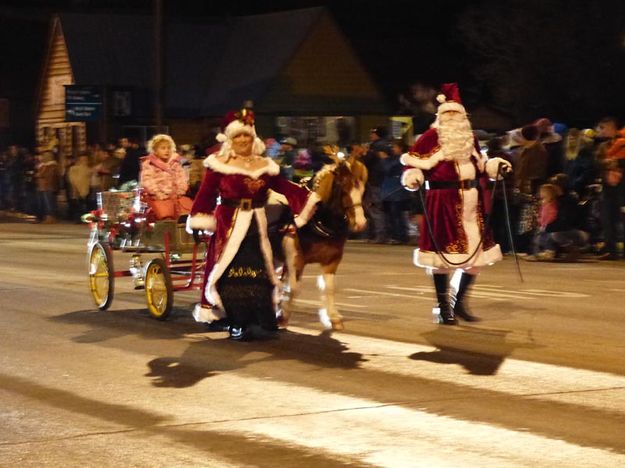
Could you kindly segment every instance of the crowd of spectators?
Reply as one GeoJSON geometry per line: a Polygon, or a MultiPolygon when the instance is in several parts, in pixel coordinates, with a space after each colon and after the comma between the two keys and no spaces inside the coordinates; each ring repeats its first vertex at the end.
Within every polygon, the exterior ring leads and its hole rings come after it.
{"type": "MultiPolygon", "coordinates": [[[[615,260],[623,256],[625,204],[625,129],[615,117],[604,117],[591,129],[568,128],[562,124],[555,124],[544,118],[500,135],[479,134],[483,152],[490,157],[501,157],[512,163],[513,173],[505,185],[500,183],[494,187],[489,219],[496,239],[504,252],[512,253],[508,232],[509,222],[516,252],[528,260],[547,261],[562,259],[573,260],[583,253],[594,254],[597,258],[615,260]]],[[[58,142],[52,140],[32,150],[12,144],[0,152],[0,211],[37,222],[54,224],[59,217],[78,222],[81,215],[96,208],[96,194],[101,191],[129,188],[138,181],[141,161],[147,151],[136,141],[122,137],[116,144],[93,144],[82,154],[60,158],[58,142]]],[[[407,192],[401,185],[402,166],[399,157],[408,149],[405,141],[389,139],[387,128],[381,126],[371,129],[367,150],[361,159],[370,173],[363,202],[369,223],[365,239],[371,243],[404,244],[415,242],[423,215],[419,192],[407,192]]],[[[299,145],[295,137],[266,140],[267,154],[281,166],[283,175],[296,183],[306,182],[329,160],[322,148],[299,145]]],[[[189,178],[188,196],[193,197],[199,188],[204,170],[202,161],[211,150],[182,144],[178,149],[189,178]]]]}

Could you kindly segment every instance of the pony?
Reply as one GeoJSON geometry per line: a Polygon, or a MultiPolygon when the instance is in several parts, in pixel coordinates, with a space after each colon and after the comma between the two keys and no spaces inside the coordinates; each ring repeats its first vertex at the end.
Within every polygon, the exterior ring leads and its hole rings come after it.
{"type": "Polygon", "coordinates": [[[291,314],[293,302],[299,291],[299,283],[306,265],[316,263],[320,265],[322,273],[318,278],[317,285],[320,290],[322,307],[319,311],[319,319],[326,329],[340,330],[344,328],[343,320],[335,305],[335,275],[343,256],[344,247],[350,232],[362,232],[367,224],[362,204],[362,200],[368,175],[366,166],[357,159],[366,151],[363,146],[353,145],[349,157],[338,151],[337,147],[328,146],[323,149],[333,162],[324,166],[312,179],[312,189],[321,199],[314,216],[305,226],[297,231],[293,230],[282,237],[281,248],[283,265],[281,275],[283,286],[281,309],[278,313],[278,325],[282,328],[287,327],[291,314]]]}

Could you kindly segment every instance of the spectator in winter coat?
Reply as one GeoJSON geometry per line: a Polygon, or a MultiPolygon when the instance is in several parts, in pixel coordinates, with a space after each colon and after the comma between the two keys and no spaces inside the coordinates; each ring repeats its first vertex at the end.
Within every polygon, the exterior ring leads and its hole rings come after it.
{"type": "Polygon", "coordinates": [[[122,146],[125,151],[125,156],[124,156],[119,169],[119,174],[118,185],[120,186],[131,181],[138,181],[140,169],[140,159],[145,153],[134,140],[124,139],[121,139],[122,146]]]}
{"type": "Polygon", "coordinates": [[[58,188],[58,181],[59,175],[58,164],[54,158],[53,152],[45,151],[39,157],[40,161],[35,172],[35,176],[37,189],[38,211],[38,221],[45,223],[56,223],[56,195],[58,188]]]}
{"type": "Polygon", "coordinates": [[[76,209],[74,215],[77,216],[77,220],[79,220],[81,215],[88,211],[88,203],[90,192],[90,186],[93,169],[90,167],[88,157],[85,153],[84,155],[79,156],[77,162],[68,169],[68,179],[70,184],[73,201],[75,200],[76,209]]]}
{"type": "Polygon", "coordinates": [[[585,196],[589,185],[595,182],[599,175],[593,152],[593,140],[590,136],[595,133],[589,129],[583,131],[573,128],[569,130],[566,139],[566,157],[565,172],[568,177],[569,185],[568,189],[575,191],[581,197],[585,196]]]}
{"type": "Polygon", "coordinates": [[[404,189],[401,183],[401,178],[403,171],[403,166],[400,160],[401,155],[408,150],[401,141],[395,141],[390,145],[391,151],[387,158],[382,159],[382,168],[384,175],[381,187],[381,196],[386,217],[386,225],[391,236],[387,243],[392,244],[403,244],[408,242],[408,229],[405,212],[410,198],[410,193],[404,189]]]}
{"type": "Polygon", "coordinates": [[[601,162],[602,174],[602,224],[605,243],[605,250],[600,258],[607,260],[615,260],[619,258],[618,243],[622,239],[623,225],[623,216],[622,208],[625,203],[625,179],[623,175],[625,171],[625,152],[623,148],[622,136],[619,131],[620,122],[612,117],[605,117],[597,124],[597,139],[601,141],[597,149],[596,158],[601,162]]]}
{"type": "Polygon", "coordinates": [[[568,190],[569,180],[566,174],[560,173],[552,177],[549,182],[557,187],[557,216],[555,220],[547,226],[547,230],[550,234],[557,253],[565,254],[567,260],[571,261],[576,259],[579,255],[579,250],[587,244],[589,238],[589,234],[580,229],[583,223],[583,218],[579,203],[579,198],[576,193],[568,190]]]}
{"type": "Polygon", "coordinates": [[[387,159],[391,152],[387,138],[388,132],[387,128],[382,126],[371,129],[370,135],[370,142],[369,149],[361,160],[367,168],[368,173],[368,177],[364,201],[365,210],[369,223],[369,241],[376,243],[386,243],[388,239],[386,225],[386,221],[381,194],[381,188],[384,177],[383,160],[387,159]]]}
{"type": "Polygon", "coordinates": [[[158,219],[176,219],[181,215],[189,213],[193,201],[184,195],[188,189],[188,176],[181,164],[181,158],[176,152],[176,147],[172,138],[164,134],[154,135],[148,146],[149,155],[144,158],[141,164],[140,183],[148,196],[148,203],[158,219]]]}

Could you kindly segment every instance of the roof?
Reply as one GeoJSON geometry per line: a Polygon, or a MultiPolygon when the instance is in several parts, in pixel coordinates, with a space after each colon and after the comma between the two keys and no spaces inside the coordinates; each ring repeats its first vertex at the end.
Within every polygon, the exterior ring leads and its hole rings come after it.
{"type": "MultiPolygon", "coordinates": [[[[166,112],[171,117],[220,115],[250,99],[256,103],[258,111],[262,112],[262,97],[292,58],[317,22],[327,11],[323,8],[311,8],[284,12],[244,17],[232,17],[224,20],[214,19],[189,20],[167,24],[165,34],[167,47],[165,55],[167,87],[165,91],[166,112]]],[[[59,17],[76,83],[81,84],[150,88],[154,82],[154,34],[152,18],[147,16],[70,14],[61,14],[59,17]]]]}

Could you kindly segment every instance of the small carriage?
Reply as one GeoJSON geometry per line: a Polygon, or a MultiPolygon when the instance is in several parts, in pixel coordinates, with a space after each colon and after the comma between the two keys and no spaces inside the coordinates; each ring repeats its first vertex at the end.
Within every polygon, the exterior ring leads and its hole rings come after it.
{"type": "Polygon", "coordinates": [[[203,285],[207,238],[194,238],[186,232],[184,220],[157,220],[145,200],[140,188],[132,191],[117,191],[101,192],[97,194],[98,209],[82,218],[91,226],[87,259],[90,291],[97,307],[103,311],[110,307],[114,294],[115,279],[121,277],[132,277],[136,289],[144,289],[148,310],[151,316],[160,320],[166,320],[172,312],[174,291],[200,289],[203,285]],[[113,259],[114,250],[127,256],[126,268],[114,269],[118,259],[113,259]]]}

